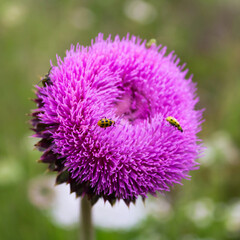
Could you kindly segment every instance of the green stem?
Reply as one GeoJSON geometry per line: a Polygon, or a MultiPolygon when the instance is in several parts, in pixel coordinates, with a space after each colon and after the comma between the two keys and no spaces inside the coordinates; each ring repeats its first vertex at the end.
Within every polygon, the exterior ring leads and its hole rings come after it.
{"type": "Polygon", "coordinates": [[[92,216],[91,211],[92,207],[90,202],[87,197],[88,196],[85,196],[81,198],[80,203],[81,201],[80,218],[80,222],[81,226],[80,231],[80,240],[95,240],[93,227],[92,220],[92,216]]]}

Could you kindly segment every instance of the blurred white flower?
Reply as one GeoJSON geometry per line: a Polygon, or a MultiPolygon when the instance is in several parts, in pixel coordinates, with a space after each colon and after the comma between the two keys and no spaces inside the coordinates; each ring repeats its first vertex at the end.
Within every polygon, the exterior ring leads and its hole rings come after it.
{"type": "MultiPolygon", "coordinates": [[[[105,204],[104,201],[100,199],[93,207],[93,221],[96,226],[108,228],[128,228],[133,226],[143,219],[145,216],[145,209],[143,204],[141,201],[137,201],[135,205],[131,204],[129,208],[126,207],[125,203],[121,201],[116,203],[113,207],[107,202],[105,204]]],[[[68,226],[76,224],[79,220],[79,214],[80,198],[76,199],[75,194],[69,194],[69,185],[62,184],[55,187],[56,197],[52,210],[51,209],[52,216],[55,222],[63,226],[68,226]]]]}
{"type": "Polygon", "coordinates": [[[9,27],[13,27],[18,25],[22,23],[24,19],[24,17],[26,13],[26,7],[19,3],[9,3],[3,7],[2,13],[0,19],[4,26],[9,27]]]}
{"type": "Polygon", "coordinates": [[[94,23],[95,19],[95,15],[94,14],[91,10],[87,8],[82,7],[77,9],[76,9],[71,12],[70,21],[72,25],[78,29],[82,30],[90,28],[94,23]]]}
{"type": "Polygon", "coordinates": [[[206,227],[212,222],[214,215],[214,208],[215,210],[214,202],[209,198],[203,198],[203,199],[190,203],[189,204],[186,208],[186,214],[190,220],[192,220],[198,227],[202,227],[202,228],[206,227]]]}
{"type": "Polygon", "coordinates": [[[35,178],[31,180],[30,180],[28,188],[28,197],[30,202],[37,207],[41,209],[47,209],[54,205],[55,197],[55,192],[53,188],[54,184],[54,178],[53,178],[49,176],[43,176],[35,178]]]}
{"type": "Polygon", "coordinates": [[[127,17],[139,23],[144,24],[148,24],[155,20],[157,13],[156,8],[152,5],[151,4],[141,0],[132,0],[130,1],[126,1],[125,7],[124,8],[124,12],[127,17]]]}
{"type": "Polygon", "coordinates": [[[103,200],[99,200],[96,204],[93,209],[93,218],[95,225],[102,227],[109,228],[131,228],[145,218],[146,214],[146,210],[143,203],[141,199],[138,199],[135,205],[131,204],[129,208],[125,206],[127,205],[122,201],[118,202],[112,207],[107,201],[105,204],[103,200]]]}
{"type": "Polygon", "coordinates": [[[226,226],[227,230],[233,232],[240,231],[240,201],[237,202],[233,204],[233,205],[229,207],[228,211],[226,213],[226,226]]]}
{"type": "MultiPolygon", "coordinates": [[[[56,225],[63,227],[70,227],[78,224],[79,219],[80,203],[80,198],[76,198],[74,194],[70,194],[69,186],[65,184],[54,186],[55,182],[55,177],[44,176],[44,177],[37,178],[30,181],[28,194],[30,202],[37,207],[41,209],[49,209],[50,215],[51,218],[56,225]]],[[[131,204],[129,208],[127,208],[125,203],[121,201],[116,203],[113,207],[108,203],[104,203],[104,201],[100,200],[94,205],[93,210],[93,221],[96,226],[107,228],[130,228],[138,223],[145,218],[147,214],[147,210],[144,205],[141,199],[137,200],[135,205],[131,204]]]]}
{"type": "MultiPolygon", "coordinates": [[[[62,184],[55,186],[55,176],[44,176],[42,177],[38,177],[30,181],[28,194],[30,202],[37,207],[41,209],[46,209],[50,212],[50,217],[57,226],[68,228],[78,224],[79,220],[80,206],[80,198],[76,198],[74,194],[70,194],[69,186],[65,184],[62,184]]],[[[130,204],[129,209],[123,201],[118,202],[112,207],[108,202],[104,203],[104,201],[100,199],[93,207],[93,221],[95,225],[103,228],[124,229],[129,229],[142,221],[148,215],[152,215],[160,220],[168,221],[173,214],[172,207],[164,197],[160,196],[158,198],[150,199],[146,199],[147,202],[146,207],[140,198],[136,202],[136,204],[130,204]]],[[[195,215],[200,214],[195,212],[195,215]]]]}
{"type": "MultiPolygon", "coordinates": [[[[50,211],[51,211],[51,216],[53,220],[54,223],[60,226],[65,227],[70,227],[78,223],[79,219],[79,210],[80,206],[79,199],[75,198],[75,194],[70,194],[70,190],[68,185],[64,184],[62,184],[54,187],[55,195],[56,193],[53,206],[50,211]]],[[[54,180],[55,182],[55,177],[54,180]]]]}

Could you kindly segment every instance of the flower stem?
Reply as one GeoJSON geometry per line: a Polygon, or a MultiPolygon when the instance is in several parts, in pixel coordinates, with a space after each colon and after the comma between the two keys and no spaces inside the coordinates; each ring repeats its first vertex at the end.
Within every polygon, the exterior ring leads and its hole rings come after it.
{"type": "Polygon", "coordinates": [[[92,220],[92,215],[91,213],[92,207],[89,200],[88,200],[87,196],[85,196],[81,198],[80,202],[81,206],[80,213],[80,222],[81,226],[80,231],[80,240],[94,240],[94,234],[92,220]]]}

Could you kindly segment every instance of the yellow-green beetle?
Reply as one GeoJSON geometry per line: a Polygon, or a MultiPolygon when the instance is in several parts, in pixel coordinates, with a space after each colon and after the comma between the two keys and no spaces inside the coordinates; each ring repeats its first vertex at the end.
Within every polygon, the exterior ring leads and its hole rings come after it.
{"type": "Polygon", "coordinates": [[[98,126],[102,127],[100,128],[105,128],[106,130],[106,127],[109,127],[113,125],[114,126],[115,125],[115,121],[114,121],[110,119],[107,119],[106,117],[98,121],[97,125],[98,123],[98,126]]]}
{"type": "Polygon", "coordinates": [[[170,116],[165,119],[172,125],[176,127],[177,127],[178,130],[182,132],[183,132],[183,130],[178,121],[173,117],[170,116]]]}
{"type": "Polygon", "coordinates": [[[156,39],[150,39],[146,44],[146,48],[151,48],[151,46],[155,45],[156,47],[157,43],[156,39]]]}

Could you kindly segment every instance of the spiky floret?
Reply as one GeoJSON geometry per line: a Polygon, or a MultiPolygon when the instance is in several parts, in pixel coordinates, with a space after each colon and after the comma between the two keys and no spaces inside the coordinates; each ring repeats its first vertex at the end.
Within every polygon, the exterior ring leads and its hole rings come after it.
{"type": "Polygon", "coordinates": [[[188,172],[197,168],[196,160],[202,148],[196,135],[200,130],[202,110],[198,111],[194,109],[198,99],[195,92],[196,88],[192,81],[192,77],[186,78],[187,70],[184,70],[184,66],[179,66],[179,61],[173,53],[166,55],[166,48],[154,45],[150,48],[146,48],[146,42],[133,36],[121,39],[117,36],[112,41],[110,35],[105,41],[100,33],[88,48],[78,45],[66,52],[66,57],[62,60],[57,56],[57,66],[53,66],[46,78],[43,87],[37,86],[35,103],[39,106],[32,114],[32,124],[37,137],[42,138],[36,146],[43,154],[40,161],[49,164],[49,170],[59,172],[56,183],[69,182],[71,190],[79,196],[86,194],[94,204],[100,196],[112,204],[118,199],[122,199],[128,204],[135,201],[138,196],[145,198],[148,193],[154,195],[158,192],[168,191],[174,183],[180,184],[183,178],[189,179],[188,172]],[[167,116],[175,116],[181,122],[181,126],[185,129],[183,133],[167,124],[165,120],[167,116]],[[97,125],[98,121],[105,117],[116,120],[115,127],[103,129],[97,125]]]}

